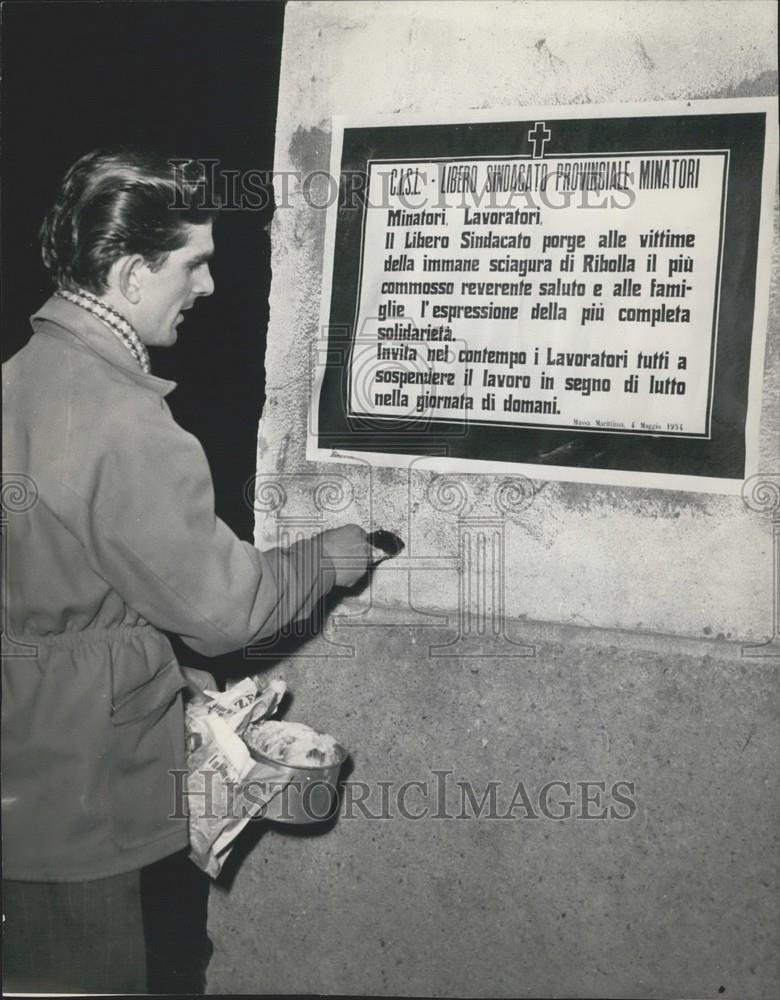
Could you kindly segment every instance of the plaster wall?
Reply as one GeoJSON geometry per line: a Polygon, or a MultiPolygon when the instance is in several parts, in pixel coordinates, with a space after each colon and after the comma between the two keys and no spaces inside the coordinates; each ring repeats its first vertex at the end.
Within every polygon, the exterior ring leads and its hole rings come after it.
{"type": "MultiPolygon", "coordinates": [[[[353,520],[399,530],[409,545],[407,557],[458,557],[457,517],[500,518],[506,521],[505,612],[514,618],[655,631],[688,636],[762,639],[772,627],[771,528],[740,497],[535,481],[517,517],[505,517],[495,493],[500,479],[473,474],[461,477],[464,497],[437,498],[434,474],[304,461],[313,355],[323,341],[318,337],[325,213],[308,203],[292,184],[288,195],[277,184],[266,403],[259,434],[258,471],[270,479],[281,475],[291,493],[285,510],[267,513],[259,503],[256,525],[261,546],[275,542],[278,513],[312,517],[318,514],[305,473],[328,476],[345,495],[327,524],[353,520]]],[[[776,27],[774,5],[761,3],[292,3],[287,10],[276,146],[275,170],[302,173],[329,169],[330,119],[335,114],[422,112],[776,94],[776,27]]],[[[370,600],[381,605],[458,608],[458,576],[449,569],[418,566],[407,576],[394,567],[375,574],[370,600]]],[[[779,452],[778,282],[773,282],[763,397],[760,469],[777,470],[779,452]]],[[[313,186],[308,202],[325,196],[313,186]]]]}
{"type": "MultiPolygon", "coordinates": [[[[472,783],[478,795],[494,780],[505,798],[521,779],[534,796],[548,781],[633,781],[637,810],[627,822],[450,820],[358,817],[300,835],[263,823],[248,831],[210,902],[210,932],[216,948],[208,976],[212,992],[304,992],[449,996],[774,996],[778,979],[777,659],[744,657],[741,642],[765,640],[773,629],[772,519],[733,497],[533,481],[531,491],[508,502],[499,479],[469,474],[444,494],[431,473],[305,462],[313,350],[317,350],[325,217],[294,190],[277,193],[265,409],[258,436],[257,545],[347,521],[395,529],[408,541],[404,557],[377,570],[368,589],[333,607],[323,634],[267,666],[295,691],[288,717],[334,732],[352,752],[352,779],[367,783],[376,813],[380,783],[418,780],[434,788],[436,768],[472,783]],[[482,577],[502,580],[502,595],[469,596],[499,631],[463,635],[461,541],[464,518],[478,531],[500,533],[505,558],[482,577]]],[[[773,3],[289,3],[286,14],[275,162],[276,171],[328,170],[333,114],[372,114],[777,94],[776,11],[773,3]]],[[[770,306],[761,427],[761,469],[778,471],[778,297],[775,279],[770,306]]]]}

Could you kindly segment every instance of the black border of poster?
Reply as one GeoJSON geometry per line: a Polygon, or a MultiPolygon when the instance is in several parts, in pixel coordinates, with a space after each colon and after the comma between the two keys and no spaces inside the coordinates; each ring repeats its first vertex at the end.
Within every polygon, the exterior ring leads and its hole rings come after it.
{"type": "Polygon", "coordinates": [[[433,455],[507,463],[739,479],[745,476],[745,424],[747,411],[766,124],[764,112],[556,119],[545,155],[729,151],[714,381],[709,439],[509,425],[432,421],[423,417],[377,418],[349,416],[348,375],[358,295],[365,205],[354,200],[355,175],[362,175],[365,190],[370,161],[527,155],[526,136],[538,118],[523,121],[436,125],[375,126],[344,129],[326,360],[319,403],[318,447],[325,449],[407,455],[433,455]]]}

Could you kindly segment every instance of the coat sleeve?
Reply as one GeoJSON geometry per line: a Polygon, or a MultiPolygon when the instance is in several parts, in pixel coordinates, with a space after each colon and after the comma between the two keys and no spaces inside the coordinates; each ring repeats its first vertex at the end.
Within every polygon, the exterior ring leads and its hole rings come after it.
{"type": "Polygon", "coordinates": [[[121,595],[127,604],[155,626],[177,634],[196,651],[210,656],[231,651],[273,634],[289,622],[305,618],[336,580],[332,562],[322,551],[318,536],[262,552],[237,537],[215,514],[214,493],[208,461],[197,439],[176,424],[163,400],[127,414],[124,420],[111,419],[111,426],[121,429],[120,440],[111,440],[111,430],[87,496],[82,495],[81,523],[87,557],[93,569],[121,595]]]}

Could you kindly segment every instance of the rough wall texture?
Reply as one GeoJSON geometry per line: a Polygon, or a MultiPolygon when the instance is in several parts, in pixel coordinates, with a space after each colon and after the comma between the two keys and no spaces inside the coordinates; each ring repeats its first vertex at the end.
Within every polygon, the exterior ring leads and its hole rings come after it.
{"type": "MultiPolygon", "coordinates": [[[[774,9],[770,3],[387,4],[291,4],[286,21],[275,168],[280,171],[328,170],[331,115],[521,107],[525,104],[600,103],[776,93],[774,9]]],[[[771,531],[767,520],[746,509],[741,498],[536,481],[535,494],[507,529],[506,610],[509,616],[676,633],[747,638],[765,636],[771,617],[771,531]]],[[[443,510],[430,495],[433,474],[373,471],[366,466],[315,465],[304,461],[312,356],[318,335],[325,215],[298,196],[275,217],[271,318],[267,351],[268,399],[260,430],[258,470],[266,474],[325,473],[338,480],[353,499],[330,516],[332,524],[348,519],[395,528],[409,540],[412,556],[457,555],[457,516],[496,516],[495,479],[473,475],[465,477],[468,507],[443,510]]],[[[376,575],[373,601],[404,606],[410,587],[413,604],[448,609],[457,607],[457,577],[448,571],[414,572],[410,582],[396,571],[376,575]]],[[[778,469],[778,294],[774,282],[762,416],[761,469],[778,469]]],[[[277,519],[258,514],[258,541],[265,545],[276,539],[277,519]]],[[[315,507],[300,496],[282,513],[312,515],[315,507]]]]}
{"type": "Polygon", "coordinates": [[[305,993],[400,996],[719,998],[775,1000],[780,973],[778,868],[777,661],[745,661],[726,643],[652,641],[568,626],[528,627],[523,635],[537,647],[535,658],[438,660],[427,655],[428,645],[446,636],[378,622],[374,629],[354,629],[355,657],[288,662],[275,669],[296,691],[289,717],[331,729],[351,748],[354,768],[348,780],[371,789],[364,805],[373,820],[356,806],[328,831],[298,837],[274,824],[255,824],[238,848],[236,879],[211,889],[209,930],[216,949],[209,970],[209,990],[221,993],[305,993]],[[637,811],[629,821],[544,818],[537,801],[546,782],[570,782],[571,797],[556,788],[552,813],[563,814],[560,798],[578,802],[580,781],[634,781],[637,811]],[[470,782],[478,799],[496,781],[496,814],[506,814],[521,781],[538,819],[518,801],[511,819],[483,818],[435,818],[437,813],[462,814],[457,780],[470,782]],[[406,799],[409,814],[429,810],[422,820],[405,819],[399,811],[398,793],[404,781],[423,781],[428,791],[411,788],[406,799]],[[451,770],[446,795],[439,798],[436,771],[451,770]],[[390,782],[387,808],[383,808],[381,782],[390,782]]]}
{"type": "MultiPolygon", "coordinates": [[[[258,473],[282,486],[258,494],[257,543],[275,543],[279,527],[293,531],[352,521],[397,529],[408,541],[407,559],[380,569],[365,593],[344,600],[321,637],[273,667],[296,691],[289,717],[335,731],[352,751],[355,779],[368,782],[432,779],[431,768],[448,768],[480,788],[493,779],[506,791],[520,778],[533,790],[552,780],[635,780],[638,809],[630,822],[343,820],[322,836],[292,837],[276,828],[250,832],[234,882],[211,893],[211,932],[217,946],[208,981],[213,991],[458,995],[713,996],[770,997],[776,989],[778,906],[770,894],[776,875],[777,660],[744,658],[737,641],[764,640],[772,630],[772,527],[768,515],[749,510],[740,498],[533,481],[533,494],[506,499],[492,478],[472,475],[443,497],[431,474],[305,462],[312,355],[318,336],[325,216],[294,194],[273,220],[273,280],[267,356],[267,403],[259,434],[258,473]],[[468,636],[442,654],[429,647],[452,640],[458,600],[459,517],[503,533],[505,627],[495,635],[468,636]]],[[[331,116],[777,94],[775,12],[773,3],[427,3],[294,3],[287,8],[275,162],[277,171],[328,170],[331,116]]],[[[778,293],[772,290],[762,412],[761,469],[778,472],[778,293]]],[[[481,598],[495,624],[500,598],[481,598]]]]}

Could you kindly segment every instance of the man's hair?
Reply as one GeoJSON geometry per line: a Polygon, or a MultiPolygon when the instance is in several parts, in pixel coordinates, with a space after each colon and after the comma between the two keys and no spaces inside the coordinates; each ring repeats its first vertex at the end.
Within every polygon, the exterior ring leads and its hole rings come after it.
{"type": "Polygon", "coordinates": [[[43,222],[40,233],[43,262],[57,285],[70,289],[81,288],[98,294],[106,290],[109,270],[116,260],[127,255],[140,254],[153,269],[160,268],[170,251],[183,247],[187,241],[186,226],[208,223],[214,219],[217,207],[210,197],[200,161],[167,158],[161,153],[133,148],[117,150],[98,150],[88,153],[73,164],[65,174],[55,203],[43,222]]]}

